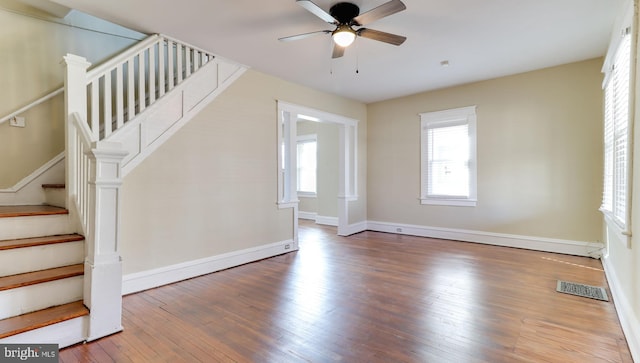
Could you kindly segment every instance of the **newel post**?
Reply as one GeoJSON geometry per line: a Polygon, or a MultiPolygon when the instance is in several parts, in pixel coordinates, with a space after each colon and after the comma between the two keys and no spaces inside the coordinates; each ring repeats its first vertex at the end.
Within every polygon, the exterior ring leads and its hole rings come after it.
{"type": "Polygon", "coordinates": [[[92,171],[89,181],[89,204],[96,207],[90,209],[86,236],[86,248],[84,294],[84,302],[90,310],[90,321],[87,340],[93,340],[122,330],[121,320],[122,312],[122,265],[119,249],[121,195],[120,191],[122,183],[121,166],[122,161],[127,154],[118,143],[97,142],[88,154],[92,171]]]}
{"type": "Polygon", "coordinates": [[[72,113],[78,113],[84,121],[87,119],[87,69],[91,64],[85,58],[71,54],[67,54],[64,58],[62,63],[65,66],[64,79],[65,129],[65,145],[66,149],[65,168],[65,180],[67,192],[67,206],[71,206],[70,196],[76,192],[78,187],[75,180],[72,176],[75,171],[73,163],[73,158],[77,153],[75,144],[72,136],[74,132],[71,117],[72,113]]]}

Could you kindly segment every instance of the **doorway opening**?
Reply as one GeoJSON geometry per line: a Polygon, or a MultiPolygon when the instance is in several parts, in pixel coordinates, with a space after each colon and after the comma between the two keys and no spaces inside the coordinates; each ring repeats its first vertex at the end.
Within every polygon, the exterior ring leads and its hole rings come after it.
{"type": "Polygon", "coordinates": [[[296,245],[298,238],[298,221],[299,213],[298,209],[300,201],[298,197],[298,169],[297,156],[298,134],[297,129],[299,120],[313,122],[336,124],[338,129],[338,149],[337,172],[338,185],[337,198],[337,219],[338,235],[349,235],[349,202],[358,200],[357,187],[357,130],[358,120],[339,115],[318,110],[281,101],[278,101],[278,194],[278,208],[293,208],[294,238],[296,245]]]}

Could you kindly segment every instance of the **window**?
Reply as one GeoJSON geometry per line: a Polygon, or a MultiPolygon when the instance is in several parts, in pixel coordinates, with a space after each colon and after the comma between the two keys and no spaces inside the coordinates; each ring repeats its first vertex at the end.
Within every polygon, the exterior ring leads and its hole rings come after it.
{"type": "Polygon", "coordinates": [[[421,204],[428,204],[462,206],[475,206],[477,201],[476,192],[476,119],[475,106],[420,114],[421,120],[421,204]]]}
{"type": "Polygon", "coordinates": [[[628,198],[627,193],[628,189],[629,151],[628,139],[629,123],[629,101],[631,50],[631,37],[627,28],[614,54],[612,64],[607,67],[605,76],[604,89],[604,171],[603,198],[601,210],[608,218],[613,220],[622,229],[626,228],[626,224],[628,209],[628,198]]]}
{"type": "Polygon", "coordinates": [[[304,135],[297,138],[297,190],[300,195],[316,195],[316,171],[317,149],[317,139],[316,135],[304,135]]]}

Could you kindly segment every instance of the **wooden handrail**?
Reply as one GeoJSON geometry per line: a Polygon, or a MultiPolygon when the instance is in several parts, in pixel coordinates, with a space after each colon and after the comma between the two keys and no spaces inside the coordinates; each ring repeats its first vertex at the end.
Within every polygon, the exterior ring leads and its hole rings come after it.
{"type": "Polygon", "coordinates": [[[1,124],[22,113],[60,94],[64,92],[64,86],[46,95],[11,113],[4,117],[0,118],[0,124],[1,124]]]}

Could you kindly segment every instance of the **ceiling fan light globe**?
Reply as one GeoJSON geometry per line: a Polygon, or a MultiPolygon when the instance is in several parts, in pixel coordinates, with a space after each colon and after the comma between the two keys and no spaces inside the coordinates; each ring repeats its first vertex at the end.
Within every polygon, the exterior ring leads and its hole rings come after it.
{"type": "Polygon", "coordinates": [[[333,32],[332,37],[334,42],[339,46],[343,47],[347,47],[352,44],[355,39],[356,35],[352,29],[348,27],[340,28],[333,32]]]}

